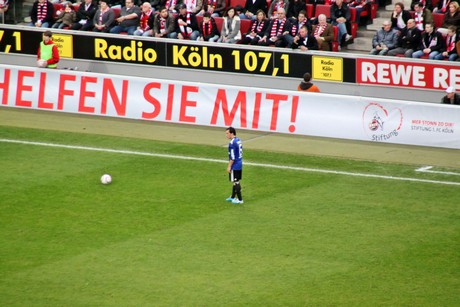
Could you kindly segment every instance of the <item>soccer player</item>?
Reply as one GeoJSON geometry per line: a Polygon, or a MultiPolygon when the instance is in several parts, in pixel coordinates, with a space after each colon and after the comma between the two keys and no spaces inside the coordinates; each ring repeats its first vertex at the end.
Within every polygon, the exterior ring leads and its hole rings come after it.
{"type": "Polygon", "coordinates": [[[232,127],[228,127],[226,130],[226,136],[230,141],[228,147],[229,162],[228,164],[227,171],[229,174],[229,179],[233,184],[232,189],[232,193],[230,197],[225,200],[234,204],[243,204],[243,198],[242,198],[240,181],[242,178],[242,167],[243,151],[242,142],[236,135],[236,130],[232,127]]]}

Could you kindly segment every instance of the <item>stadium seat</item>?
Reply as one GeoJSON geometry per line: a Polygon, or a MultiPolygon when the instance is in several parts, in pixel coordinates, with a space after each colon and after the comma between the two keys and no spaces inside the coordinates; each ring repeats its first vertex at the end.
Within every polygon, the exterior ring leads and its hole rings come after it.
{"type": "Polygon", "coordinates": [[[246,0],[230,0],[229,3],[230,5],[228,6],[234,7],[238,6],[238,5],[244,8],[245,6],[246,0]]]}
{"type": "Polygon", "coordinates": [[[252,21],[247,19],[243,19],[242,21],[241,19],[240,26],[240,30],[242,35],[244,35],[249,29],[252,23],[252,21]]]}
{"type": "Polygon", "coordinates": [[[356,38],[358,29],[358,25],[356,22],[356,17],[357,11],[356,13],[356,8],[352,7],[350,7],[350,18],[351,34],[353,38],[356,38]]]}
{"type": "Polygon", "coordinates": [[[442,26],[444,19],[444,14],[440,13],[434,13],[432,14],[434,23],[436,28],[442,27],[442,26]]]}
{"type": "Polygon", "coordinates": [[[317,18],[320,14],[324,14],[329,20],[330,16],[330,9],[331,5],[322,5],[318,4],[316,7],[315,16],[313,16],[317,18]]]}
{"type": "Polygon", "coordinates": [[[310,20],[313,16],[313,11],[314,9],[313,4],[308,3],[306,7],[307,9],[306,8],[307,18],[310,20]]]}
{"type": "Polygon", "coordinates": [[[219,33],[221,33],[223,25],[223,19],[224,21],[223,17],[214,17],[217,27],[219,31],[219,33]]]}
{"type": "Polygon", "coordinates": [[[379,6],[379,4],[374,1],[370,4],[371,6],[370,15],[371,13],[370,19],[372,20],[376,18],[377,18],[377,13],[379,6]]]}
{"type": "Polygon", "coordinates": [[[113,10],[115,15],[115,19],[119,17],[121,13],[121,8],[117,7],[111,9],[113,10]]]}
{"type": "Polygon", "coordinates": [[[337,26],[333,26],[334,32],[334,38],[331,45],[332,45],[332,51],[334,52],[338,52],[339,50],[338,32],[338,28],[337,26]]]}
{"type": "Polygon", "coordinates": [[[54,14],[53,17],[55,20],[59,18],[60,12],[62,12],[64,10],[64,6],[60,3],[53,3],[54,10],[54,14]]]}

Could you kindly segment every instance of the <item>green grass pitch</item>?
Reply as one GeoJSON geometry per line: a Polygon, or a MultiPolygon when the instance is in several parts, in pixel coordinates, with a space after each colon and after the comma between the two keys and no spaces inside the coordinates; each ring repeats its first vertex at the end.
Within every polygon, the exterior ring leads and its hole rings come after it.
{"type": "MultiPolygon", "coordinates": [[[[127,138],[5,127],[0,127],[0,138],[215,159],[223,162],[202,161],[0,142],[0,306],[457,306],[460,299],[460,186],[323,173],[245,165],[242,182],[245,205],[232,205],[224,201],[230,191],[225,161],[227,156],[226,147],[196,145],[127,138]],[[105,173],[112,174],[113,184],[103,186],[98,179],[105,173]]],[[[413,165],[398,165],[280,153],[245,150],[246,162],[445,181],[460,182],[460,176],[415,173],[413,165]]]]}

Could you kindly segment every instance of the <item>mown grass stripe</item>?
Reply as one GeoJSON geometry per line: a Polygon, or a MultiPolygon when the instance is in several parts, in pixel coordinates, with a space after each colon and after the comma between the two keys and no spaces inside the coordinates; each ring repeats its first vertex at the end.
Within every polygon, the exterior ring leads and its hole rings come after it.
{"type": "MultiPolygon", "coordinates": [[[[123,154],[145,156],[157,157],[173,159],[189,160],[206,162],[221,163],[227,163],[228,161],[216,159],[205,158],[186,156],[165,154],[144,152],[126,150],[122,150],[106,148],[91,147],[49,143],[29,141],[0,138],[0,142],[51,147],[103,152],[123,154]]],[[[357,173],[342,171],[299,167],[279,165],[249,162],[245,161],[245,165],[260,167],[308,172],[312,172],[328,174],[342,175],[347,176],[362,177],[382,179],[402,181],[407,181],[425,183],[448,185],[460,185],[460,182],[445,181],[424,179],[406,177],[390,176],[374,174],[357,173]]]]}

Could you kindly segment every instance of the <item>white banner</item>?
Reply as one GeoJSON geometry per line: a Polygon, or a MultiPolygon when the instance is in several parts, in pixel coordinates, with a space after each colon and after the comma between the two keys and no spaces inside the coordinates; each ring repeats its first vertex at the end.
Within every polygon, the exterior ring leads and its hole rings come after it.
{"type": "Polygon", "coordinates": [[[262,131],[381,142],[455,148],[460,149],[460,106],[421,103],[350,96],[261,89],[257,88],[228,86],[100,74],[74,71],[41,69],[0,65],[0,106],[33,109],[176,123],[224,127],[232,125],[237,128],[262,131]]]}

